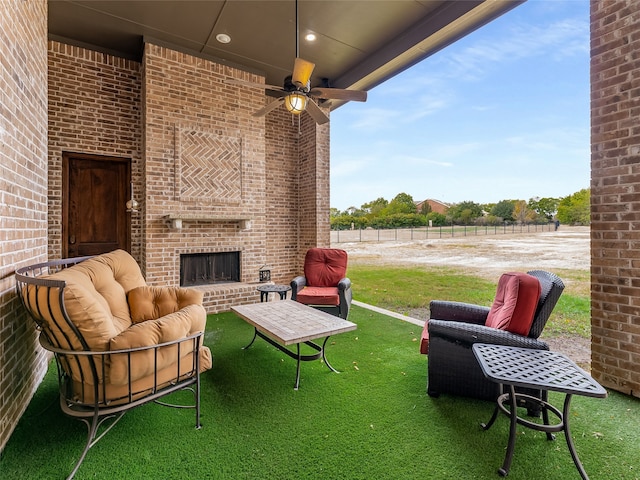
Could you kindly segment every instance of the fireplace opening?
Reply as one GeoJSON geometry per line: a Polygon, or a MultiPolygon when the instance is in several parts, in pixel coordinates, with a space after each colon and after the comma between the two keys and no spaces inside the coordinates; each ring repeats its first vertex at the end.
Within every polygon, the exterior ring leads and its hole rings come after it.
{"type": "Polygon", "coordinates": [[[180,286],[184,287],[206,285],[222,283],[236,282],[240,282],[240,252],[227,252],[184,254],[180,254],[180,286]]]}

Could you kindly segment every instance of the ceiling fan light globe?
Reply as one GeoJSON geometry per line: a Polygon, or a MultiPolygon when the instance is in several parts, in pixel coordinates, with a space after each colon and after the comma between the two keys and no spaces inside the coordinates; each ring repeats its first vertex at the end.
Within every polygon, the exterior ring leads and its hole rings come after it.
{"type": "Polygon", "coordinates": [[[294,114],[301,114],[305,110],[307,103],[307,97],[299,93],[293,93],[286,96],[284,100],[285,106],[290,113],[294,114]]]}

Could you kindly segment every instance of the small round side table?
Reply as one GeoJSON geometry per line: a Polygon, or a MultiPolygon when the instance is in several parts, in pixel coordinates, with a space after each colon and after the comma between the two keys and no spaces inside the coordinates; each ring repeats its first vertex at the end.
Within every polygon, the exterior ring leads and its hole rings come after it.
{"type": "Polygon", "coordinates": [[[265,284],[257,287],[257,289],[260,293],[260,301],[263,302],[268,301],[268,297],[269,293],[278,293],[281,301],[287,298],[287,292],[291,290],[291,287],[287,285],[265,284]]]}

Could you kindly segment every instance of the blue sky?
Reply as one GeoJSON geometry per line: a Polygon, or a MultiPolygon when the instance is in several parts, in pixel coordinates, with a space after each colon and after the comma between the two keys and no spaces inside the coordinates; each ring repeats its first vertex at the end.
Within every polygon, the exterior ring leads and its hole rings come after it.
{"type": "Polygon", "coordinates": [[[589,186],[590,173],[589,104],[589,2],[585,0],[529,0],[487,25],[370,91],[366,103],[350,102],[331,113],[331,206],[340,210],[356,207],[380,197],[390,200],[403,191],[418,201],[431,197],[450,204],[468,200],[480,203],[493,203],[506,199],[529,199],[533,197],[564,197],[589,186]]]}

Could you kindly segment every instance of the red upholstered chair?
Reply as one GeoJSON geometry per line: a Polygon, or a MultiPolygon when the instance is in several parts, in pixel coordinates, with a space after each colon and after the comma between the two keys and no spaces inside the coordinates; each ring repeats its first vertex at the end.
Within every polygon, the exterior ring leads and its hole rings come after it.
{"type": "MultiPolygon", "coordinates": [[[[430,396],[436,397],[444,393],[495,401],[499,393],[499,386],[484,377],[471,349],[473,343],[485,343],[548,350],[548,345],[538,339],[564,288],[562,280],[553,273],[537,270],[526,273],[509,273],[501,276],[492,308],[458,302],[432,301],[430,305],[430,319],[425,323],[420,348],[421,353],[428,354],[428,380],[427,391],[430,396]]],[[[539,397],[540,392],[527,392],[539,397]]]]}
{"type": "Polygon", "coordinates": [[[346,278],[347,260],[348,260],[346,251],[340,249],[320,248],[311,248],[306,253],[304,265],[304,275],[296,277],[291,281],[292,295],[292,300],[314,307],[345,319],[347,318],[352,298],[351,283],[350,279],[346,278]]]}

